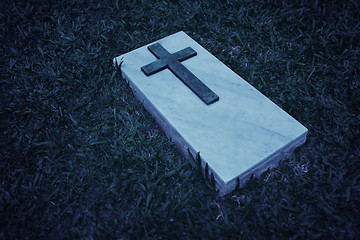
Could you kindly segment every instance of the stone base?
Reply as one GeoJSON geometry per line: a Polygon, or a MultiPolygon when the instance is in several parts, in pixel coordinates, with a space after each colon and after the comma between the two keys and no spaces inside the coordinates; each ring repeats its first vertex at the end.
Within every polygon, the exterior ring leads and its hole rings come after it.
{"type": "Polygon", "coordinates": [[[113,59],[115,65],[123,61],[121,68],[123,76],[129,83],[136,97],[140,100],[162,128],[169,139],[175,142],[179,150],[187,157],[189,152],[195,157],[199,151],[203,170],[208,169],[209,173],[215,180],[220,195],[224,195],[232,191],[238,183],[242,186],[252,173],[257,176],[269,168],[276,167],[279,161],[289,157],[296,148],[306,141],[307,129],[230,69],[183,32],[179,32],[155,42],[161,44],[168,52],[173,53],[185,48],[190,47],[196,51],[197,55],[181,62],[188,70],[219,96],[219,100],[209,105],[205,103],[169,70],[165,69],[150,76],[145,75],[141,67],[155,61],[156,57],[146,48],[154,42],[113,59]]]}

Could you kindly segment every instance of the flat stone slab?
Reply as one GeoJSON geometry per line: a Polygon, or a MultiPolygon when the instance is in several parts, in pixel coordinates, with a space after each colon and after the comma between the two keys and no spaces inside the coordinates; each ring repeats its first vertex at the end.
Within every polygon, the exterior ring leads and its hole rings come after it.
{"type": "Polygon", "coordinates": [[[174,141],[182,154],[187,157],[189,152],[194,156],[200,151],[202,169],[206,168],[213,177],[220,195],[226,194],[234,190],[237,184],[241,187],[252,174],[257,176],[269,168],[276,167],[280,160],[290,157],[295,148],[303,144],[306,139],[307,129],[297,121],[216,58],[186,34],[181,31],[122,55],[114,59],[114,64],[121,64],[121,70],[124,77],[129,83],[136,97],[143,103],[145,108],[150,112],[169,138],[174,141]],[[194,75],[219,97],[217,101],[207,104],[174,74],[171,69],[165,68],[157,72],[146,75],[143,67],[147,65],[146,71],[157,58],[147,47],[159,43],[171,55],[189,47],[197,54],[181,61],[182,65],[194,75]]]}

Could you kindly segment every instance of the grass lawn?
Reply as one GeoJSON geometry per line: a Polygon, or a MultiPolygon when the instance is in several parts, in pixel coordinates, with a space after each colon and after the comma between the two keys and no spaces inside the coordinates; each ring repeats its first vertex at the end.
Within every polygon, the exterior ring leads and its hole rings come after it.
{"type": "Polygon", "coordinates": [[[29,1],[7,0],[0,3],[0,92],[0,239],[317,239],[355,239],[360,233],[360,29],[359,1],[291,0],[196,1],[98,0],[29,1]],[[188,159],[182,157],[138,101],[134,97],[128,85],[112,65],[112,59],[122,54],[180,30],[184,31],[238,74],[309,129],[307,142],[295,152],[292,158],[282,162],[278,167],[248,181],[246,186],[223,197],[218,196],[197,169],[192,168],[188,159]]]}

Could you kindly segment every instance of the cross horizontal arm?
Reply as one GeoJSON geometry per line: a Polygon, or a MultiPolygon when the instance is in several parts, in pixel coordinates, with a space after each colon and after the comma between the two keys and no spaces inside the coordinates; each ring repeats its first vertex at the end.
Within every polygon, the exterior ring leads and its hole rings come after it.
{"type": "Polygon", "coordinates": [[[172,54],[173,58],[177,60],[178,61],[183,61],[197,55],[196,51],[191,48],[192,47],[188,47],[184,49],[172,54]]]}
{"type": "Polygon", "coordinates": [[[140,68],[144,72],[146,76],[149,76],[162,70],[166,68],[167,68],[168,63],[169,62],[165,60],[167,59],[159,59],[155,61],[140,68]]]}
{"type": "Polygon", "coordinates": [[[175,53],[171,54],[170,54],[159,44],[156,45],[160,45],[158,46],[154,46],[155,44],[148,47],[148,48],[156,57],[160,56],[160,59],[156,60],[153,62],[142,67],[141,66],[141,70],[146,74],[144,75],[149,76],[160,71],[165,69],[171,62],[178,61],[182,61],[192,57],[196,55],[197,53],[192,48],[188,47],[175,53]]]}

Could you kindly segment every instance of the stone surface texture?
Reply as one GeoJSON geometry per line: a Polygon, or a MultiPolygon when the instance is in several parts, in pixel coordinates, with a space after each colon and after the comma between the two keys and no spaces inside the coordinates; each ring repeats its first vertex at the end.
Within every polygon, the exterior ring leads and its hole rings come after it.
{"type": "Polygon", "coordinates": [[[307,129],[216,58],[185,33],[181,31],[157,41],[169,52],[173,53],[185,48],[190,47],[196,51],[197,55],[181,62],[188,69],[198,78],[220,97],[218,101],[208,106],[167,68],[148,77],[140,68],[152,62],[157,58],[146,48],[154,42],[120,56],[114,59],[114,64],[118,64],[122,61],[121,70],[124,77],[130,84],[135,96],[143,103],[145,107],[153,116],[169,138],[176,143],[179,150],[188,158],[189,151],[194,157],[199,151],[203,170],[208,163],[209,171],[214,177],[220,196],[229,193],[237,186],[241,187],[252,174],[257,176],[269,168],[276,167],[279,161],[291,156],[295,148],[303,144],[306,139],[307,129]]]}

